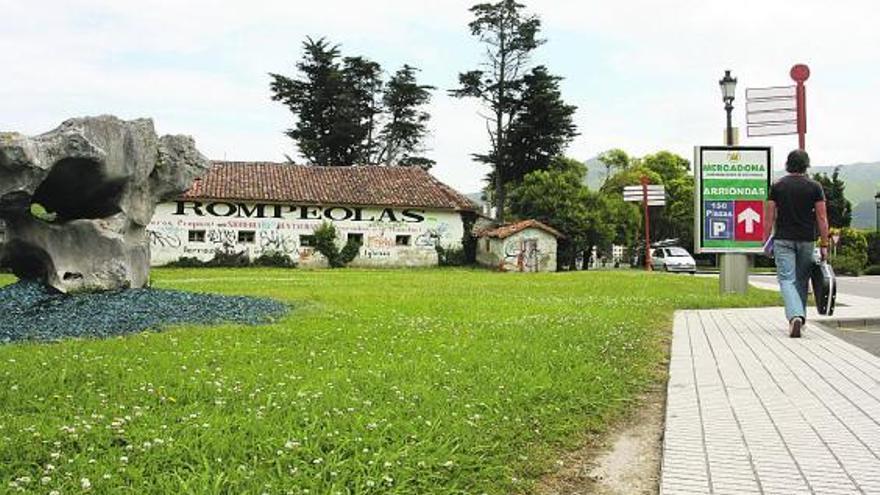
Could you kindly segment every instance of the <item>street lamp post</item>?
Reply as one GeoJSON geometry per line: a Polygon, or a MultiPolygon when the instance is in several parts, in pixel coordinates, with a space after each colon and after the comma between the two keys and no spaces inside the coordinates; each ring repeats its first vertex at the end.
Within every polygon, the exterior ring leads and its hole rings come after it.
{"type": "Polygon", "coordinates": [[[875,195],[876,213],[876,217],[875,221],[876,225],[876,231],[880,233],[880,192],[879,192],[875,195]]]}
{"type": "Polygon", "coordinates": [[[737,82],[737,78],[731,77],[730,70],[725,70],[724,76],[719,82],[722,93],[722,97],[725,104],[726,118],[726,146],[734,146],[734,141],[732,121],[733,102],[735,98],[735,91],[737,82]]]}
{"type": "MultiPolygon", "coordinates": [[[[749,259],[747,255],[735,253],[720,254],[719,272],[720,289],[722,294],[746,294],[748,287],[748,281],[749,259]]],[[[726,146],[733,146],[737,144],[732,123],[733,102],[735,98],[737,79],[731,76],[730,70],[725,70],[724,76],[719,82],[726,113],[726,146]]]]}

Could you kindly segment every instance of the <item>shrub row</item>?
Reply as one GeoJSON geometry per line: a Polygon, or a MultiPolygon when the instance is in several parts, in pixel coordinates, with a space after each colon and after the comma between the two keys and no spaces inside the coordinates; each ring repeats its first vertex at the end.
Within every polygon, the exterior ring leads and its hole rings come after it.
{"type": "Polygon", "coordinates": [[[228,268],[257,266],[266,267],[296,268],[298,263],[288,255],[282,252],[274,251],[265,252],[252,260],[245,251],[240,252],[217,250],[212,260],[204,261],[194,257],[182,257],[177,260],[167,264],[164,266],[183,268],[214,267],[224,267],[228,268]]]}

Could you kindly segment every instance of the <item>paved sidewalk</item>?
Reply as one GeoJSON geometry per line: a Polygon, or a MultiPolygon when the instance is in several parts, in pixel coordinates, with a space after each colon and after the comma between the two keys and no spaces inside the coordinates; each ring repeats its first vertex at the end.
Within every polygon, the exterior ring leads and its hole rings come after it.
{"type": "MultiPolygon", "coordinates": [[[[880,494],[880,359],[833,336],[808,323],[802,339],[789,339],[781,308],[731,310],[687,311],[675,313],[662,468],[661,494],[847,494],[880,494]]],[[[880,305],[857,305],[841,309],[836,317],[878,315],[880,305]]]]}

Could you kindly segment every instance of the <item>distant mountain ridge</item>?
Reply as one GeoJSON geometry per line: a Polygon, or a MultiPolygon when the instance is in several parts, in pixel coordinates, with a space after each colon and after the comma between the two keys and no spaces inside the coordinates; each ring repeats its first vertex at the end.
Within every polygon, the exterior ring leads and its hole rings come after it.
{"type": "MultiPolygon", "coordinates": [[[[846,183],[845,194],[853,206],[853,227],[869,229],[876,227],[876,209],[875,196],[880,190],[880,161],[871,163],[860,163],[845,165],[840,165],[840,177],[846,183]]],[[[820,166],[809,168],[809,174],[824,173],[831,177],[836,166],[820,166]]]]}

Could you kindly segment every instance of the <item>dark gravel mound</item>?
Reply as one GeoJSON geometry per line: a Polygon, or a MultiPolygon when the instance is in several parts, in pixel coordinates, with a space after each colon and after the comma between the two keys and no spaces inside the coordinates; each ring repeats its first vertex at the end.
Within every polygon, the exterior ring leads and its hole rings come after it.
{"type": "Polygon", "coordinates": [[[107,337],[152,329],[157,330],[170,325],[187,324],[213,324],[228,323],[257,324],[271,322],[288,311],[288,306],[273,300],[238,296],[226,296],[154,289],[135,289],[113,292],[86,294],[72,296],[57,293],[37,282],[21,281],[12,285],[0,287],[0,343],[24,340],[55,340],[66,337],[107,337]]]}

